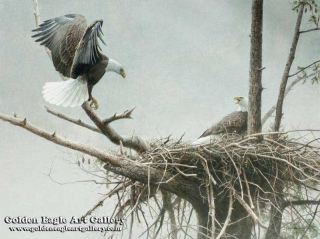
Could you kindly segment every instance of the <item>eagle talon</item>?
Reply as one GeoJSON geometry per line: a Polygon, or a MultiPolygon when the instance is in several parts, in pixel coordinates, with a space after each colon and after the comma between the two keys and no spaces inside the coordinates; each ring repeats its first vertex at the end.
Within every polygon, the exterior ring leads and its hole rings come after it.
{"type": "Polygon", "coordinates": [[[92,98],[90,103],[90,107],[93,109],[97,110],[99,108],[99,104],[97,100],[93,97],[92,98]]]}

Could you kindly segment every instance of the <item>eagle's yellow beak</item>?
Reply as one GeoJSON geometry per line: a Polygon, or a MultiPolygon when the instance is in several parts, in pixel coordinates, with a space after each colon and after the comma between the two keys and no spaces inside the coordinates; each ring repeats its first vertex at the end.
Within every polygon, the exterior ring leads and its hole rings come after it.
{"type": "Polygon", "coordinates": [[[123,78],[126,78],[126,74],[124,70],[121,70],[120,74],[121,74],[123,78]]]}
{"type": "Polygon", "coordinates": [[[242,99],[242,97],[234,97],[235,104],[238,104],[242,99]]]}

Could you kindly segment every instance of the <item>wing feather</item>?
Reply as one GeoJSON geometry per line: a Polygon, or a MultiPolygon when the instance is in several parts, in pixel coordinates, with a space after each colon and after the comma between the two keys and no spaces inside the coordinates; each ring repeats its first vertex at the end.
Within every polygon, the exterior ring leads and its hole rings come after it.
{"type": "Polygon", "coordinates": [[[95,64],[100,61],[103,57],[99,43],[98,38],[105,44],[102,38],[102,29],[101,29],[103,22],[102,20],[97,20],[87,27],[79,44],[76,51],[71,71],[71,78],[75,78],[84,73],[87,68],[82,66],[91,66],[95,64]]]}
{"type": "Polygon", "coordinates": [[[229,114],[220,120],[220,121],[213,125],[202,134],[199,138],[204,137],[211,135],[214,135],[224,133],[231,133],[235,132],[240,134],[241,133],[246,131],[247,127],[247,122],[248,112],[236,111],[229,114]]]}
{"type": "Polygon", "coordinates": [[[85,19],[82,15],[76,14],[67,14],[67,15],[58,17],[48,20],[44,21],[37,29],[33,30],[33,31],[38,33],[32,36],[36,38],[36,42],[40,42],[40,45],[44,45],[51,51],[52,59],[54,65],[56,70],[60,72],[63,76],[67,77],[71,77],[71,74],[70,74],[73,61],[77,47],[86,29],[87,24],[85,19]]]}

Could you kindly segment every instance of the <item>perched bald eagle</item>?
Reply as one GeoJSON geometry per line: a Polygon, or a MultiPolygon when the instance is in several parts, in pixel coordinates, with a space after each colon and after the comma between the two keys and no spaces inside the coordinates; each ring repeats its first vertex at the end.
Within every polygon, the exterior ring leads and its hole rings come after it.
{"type": "Polygon", "coordinates": [[[210,135],[214,135],[226,133],[235,133],[239,134],[244,133],[247,129],[248,111],[247,113],[248,103],[248,99],[245,97],[239,96],[241,97],[235,97],[234,99],[236,104],[240,105],[239,106],[238,110],[229,114],[220,120],[220,121],[213,125],[202,134],[199,138],[202,138],[210,135]]]}
{"type": "Polygon", "coordinates": [[[120,74],[125,78],[126,74],[122,66],[114,60],[110,59],[101,52],[98,40],[99,39],[105,44],[102,38],[103,33],[101,29],[103,22],[102,20],[95,21],[88,26],[84,16],[77,14],[66,14],[68,15],[57,17],[43,22],[38,28],[32,31],[39,32],[31,37],[37,38],[35,42],[40,42],[40,45],[44,45],[51,51],[52,59],[55,69],[65,77],[70,78],[65,81],[59,82],[50,82],[45,84],[42,92],[45,100],[52,104],[61,105],[65,107],[69,106],[73,107],[77,105],[81,105],[86,100],[91,101],[90,106],[94,105],[94,108],[98,108],[98,101],[92,95],[93,86],[98,83],[105,73],[105,72],[110,71],[120,74]]]}

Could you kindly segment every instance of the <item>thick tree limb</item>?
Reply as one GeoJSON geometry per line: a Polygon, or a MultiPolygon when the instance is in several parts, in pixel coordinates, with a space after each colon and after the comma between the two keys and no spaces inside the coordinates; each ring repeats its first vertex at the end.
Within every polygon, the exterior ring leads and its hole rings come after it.
{"type": "Polygon", "coordinates": [[[285,94],[286,87],[289,75],[290,70],[294,59],[297,46],[299,38],[299,35],[300,27],[303,15],[305,3],[301,3],[297,20],[294,35],[293,40],[288,58],[284,71],[281,82],[278,97],[276,108],[276,114],[275,118],[274,129],[275,131],[279,131],[282,117],[283,113],[282,111],[285,94]]]}
{"type": "Polygon", "coordinates": [[[168,213],[170,221],[171,229],[171,239],[177,239],[178,237],[178,233],[177,224],[174,212],[173,205],[171,201],[171,194],[166,191],[162,190],[161,193],[162,193],[163,207],[168,213]]]}
{"type": "Polygon", "coordinates": [[[262,85],[261,81],[262,71],[262,41],[263,19],[263,0],[253,0],[251,13],[252,17],[251,24],[251,37],[250,60],[250,67],[249,90],[249,94],[248,117],[248,134],[259,133],[261,132],[261,101],[262,85]]]}
{"type": "Polygon", "coordinates": [[[0,119],[1,119],[10,123],[21,127],[39,136],[55,143],[62,146],[79,151],[98,158],[105,162],[107,162],[115,166],[120,166],[119,162],[123,159],[122,158],[109,154],[91,146],[68,140],[61,137],[56,134],[56,132],[52,133],[50,133],[29,123],[28,122],[26,118],[24,119],[20,119],[6,115],[2,114],[0,114],[0,119]]]}
{"type": "Polygon", "coordinates": [[[162,171],[129,159],[128,158],[115,156],[88,145],[73,141],[71,141],[57,135],[56,132],[50,133],[40,128],[29,123],[26,118],[24,119],[20,119],[3,114],[0,113],[0,119],[1,119],[14,125],[19,126],[31,132],[56,144],[79,151],[97,158],[106,163],[104,167],[108,170],[115,173],[140,182],[146,184],[151,183],[149,184],[155,185],[162,189],[169,191],[189,201],[194,205],[196,210],[207,210],[201,201],[202,199],[199,193],[199,185],[180,176],[174,177],[170,174],[162,171]]]}
{"type": "Polygon", "coordinates": [[[133,149],[138,152],[141,153],[149,150],[149,146],[139,137],[138,136],[126,137],[127,138],[122,137],[114,130],[107,124],[104,124],[103,121],[94,111],[90,106],[88,102],[87,101],[82,104],[82,107],[85,111],[89,117],[101,131],[109,140],[115,144],[120,145],[121,143],[119,142],[122,142],[123,146],[129,148],[133,149]]]}

